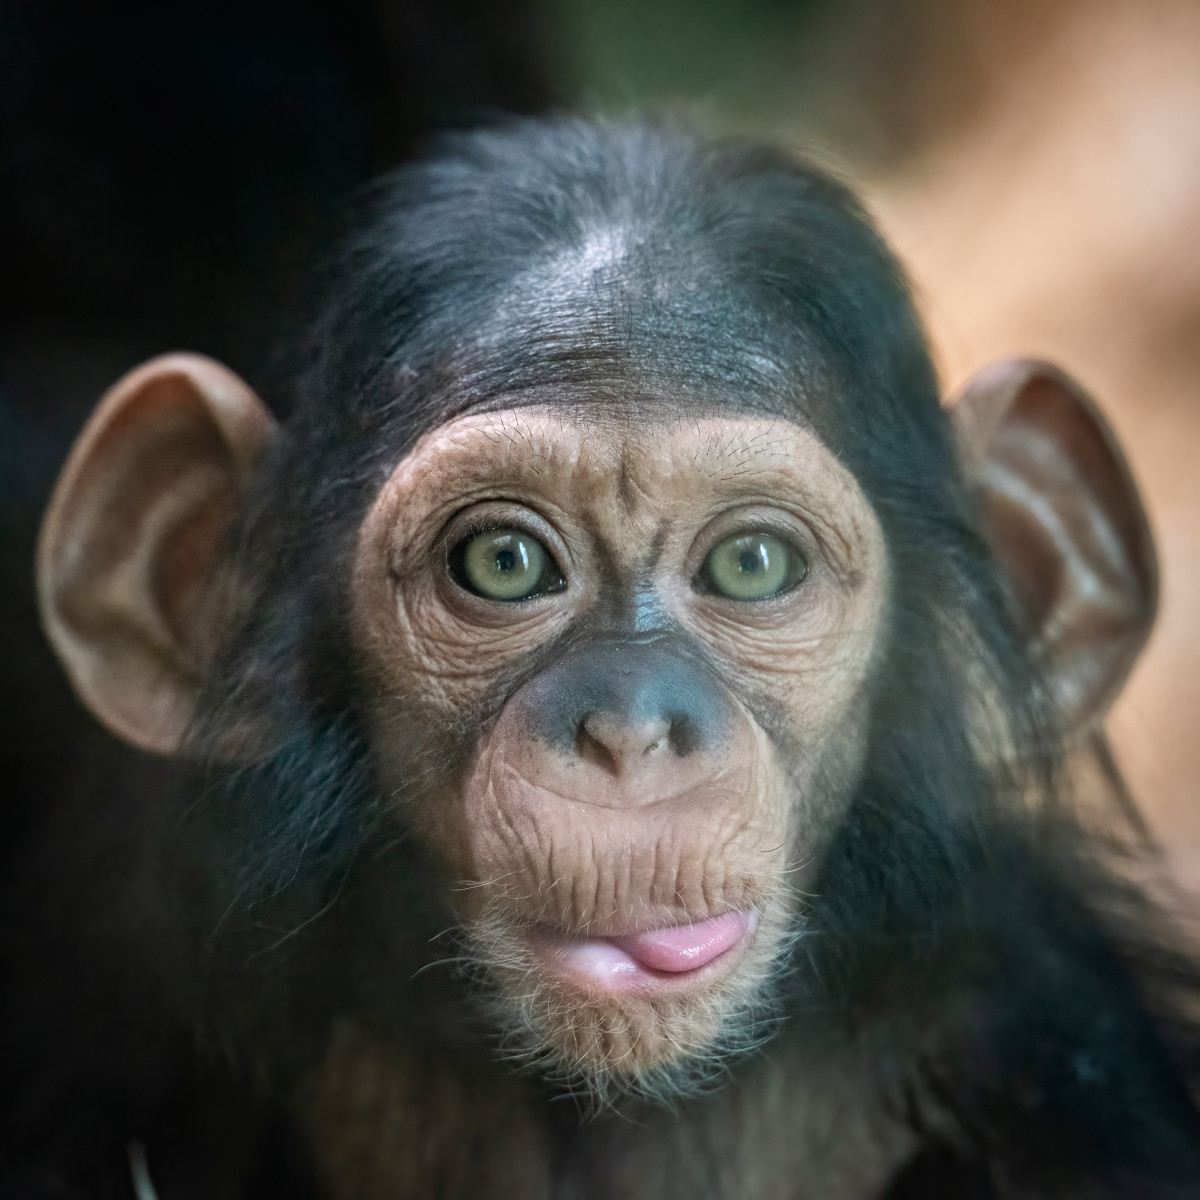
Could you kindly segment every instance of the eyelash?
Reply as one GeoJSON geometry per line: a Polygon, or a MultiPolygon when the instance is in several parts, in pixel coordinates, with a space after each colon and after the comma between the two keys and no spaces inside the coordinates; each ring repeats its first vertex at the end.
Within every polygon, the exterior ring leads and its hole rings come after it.
{"type": "Polygon", "coordinates": [[[541,533],[530,527],[529,523],[521,520],[517,515],[510,517],[502,515],[469,516],[459,525],[457,513],[444,527],[434,544],[434,554],[446,562],[456,548],[474,537],[503,530],[515,530],[536,539],[546,548],[546,552],[557,561],[541,533]]]}
{"type": "Polygon", "coordinates": [[[800,556],[805,562],[812,563],[815,552],[806,539],[799,535],[794,526],[768,518],[743,522],[738,521],[720,529],[717,535],[708,539],[700,558],[701,562],[705,561],[715,547],[727,539],[762,534],[770,535],[786,545],[793,552],[800,556]]]}

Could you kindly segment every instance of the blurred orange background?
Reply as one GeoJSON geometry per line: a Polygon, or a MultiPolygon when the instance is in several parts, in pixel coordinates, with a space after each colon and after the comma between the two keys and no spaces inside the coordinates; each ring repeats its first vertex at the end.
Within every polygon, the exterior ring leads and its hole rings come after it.
{"type": "Polygon", "coordinates": [[[866,176],[868,200],[910,270],[945,377],[952,390],[978,365],[1013,352],[1054,359],[1081,380],[1101,400],[1125,446],[1148,507],[1159,546],[1163,585],[1157,632],[1109,723],[1120,763],[1179,877],[1188,887],[1200,887],[1200,6],[1187,0],[967,3],[927,6],[931,15],[957,9],[955,27],[944,26],[910,77],[914,118],[922,127],[921,145],[906,168],[866,176]]]}

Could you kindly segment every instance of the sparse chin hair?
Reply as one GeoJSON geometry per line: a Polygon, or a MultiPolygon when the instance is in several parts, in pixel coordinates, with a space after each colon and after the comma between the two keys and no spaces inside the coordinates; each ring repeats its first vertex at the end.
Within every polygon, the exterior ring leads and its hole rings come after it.
{"type": "Polygon", "coordinates": [[[497,1035],[498,1057],[541,1078],[596,1112],[629,1097],[666,1105],[705,1092],[725,1080],[734,1064],[768,1042],[783,1020],[782,982],[805,928],[792,903],[779,899],[766,904],[753,939],[732,971],[694,992],[658,996],[634,991],[621,998],[590,996],[558,979],[535,957],[523,926],[495,905],[462,927],[459,964],[497,1035]]]}

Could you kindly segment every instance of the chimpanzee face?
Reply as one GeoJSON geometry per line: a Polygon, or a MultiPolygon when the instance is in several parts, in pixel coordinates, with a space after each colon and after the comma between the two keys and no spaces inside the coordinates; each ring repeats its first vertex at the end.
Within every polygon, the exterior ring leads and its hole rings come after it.
{"type": "Polygon", "coordinates": [[[603,417],[569,425],[551,408],[533,407],[466,415],[427,435],[394,472],[367,515],[359,539],[353,590],[356,638],[369,684],[373,746],[400,820],[434,845],[482,963],[519,1011],[535,1042],[568,1067],[635,1077],[718,1039],[763,986],[834,814],[860,768],[869,714],[869,685],[886,623],[888,564],[880,525],[853,477],[810,432],[781,420],[713,415],[689,421],[603,417]]]}

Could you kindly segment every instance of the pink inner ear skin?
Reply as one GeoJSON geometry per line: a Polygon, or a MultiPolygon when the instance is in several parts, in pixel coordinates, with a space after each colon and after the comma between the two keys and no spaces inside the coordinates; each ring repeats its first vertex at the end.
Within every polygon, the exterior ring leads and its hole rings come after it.
{"type": "Polygon", "coordinates": [[[652,984],[660,975],[683,976],[707,966],[742,942],[757,926],[757,912],[735,911],[705,921],[604,938],[576,939],[560,936],[554,939],[554,957],[562,967],[607,987],[652,984]]]}
{"type": "Polygon", "coordinates": [[[974,381],[962,398],[963,429],[977,441],[976,480],[985,511],[988,539],[1014,594],[1052,686],[1062,726],[1068,734],[1090,728],[1106,714],[1150,632],[1157,606],[1158,577],[1153,543],[1135,486],[1114,435],[1098,406],[1072,380],[1048,364],[1017,360],[991,368],[974,381]]]}

